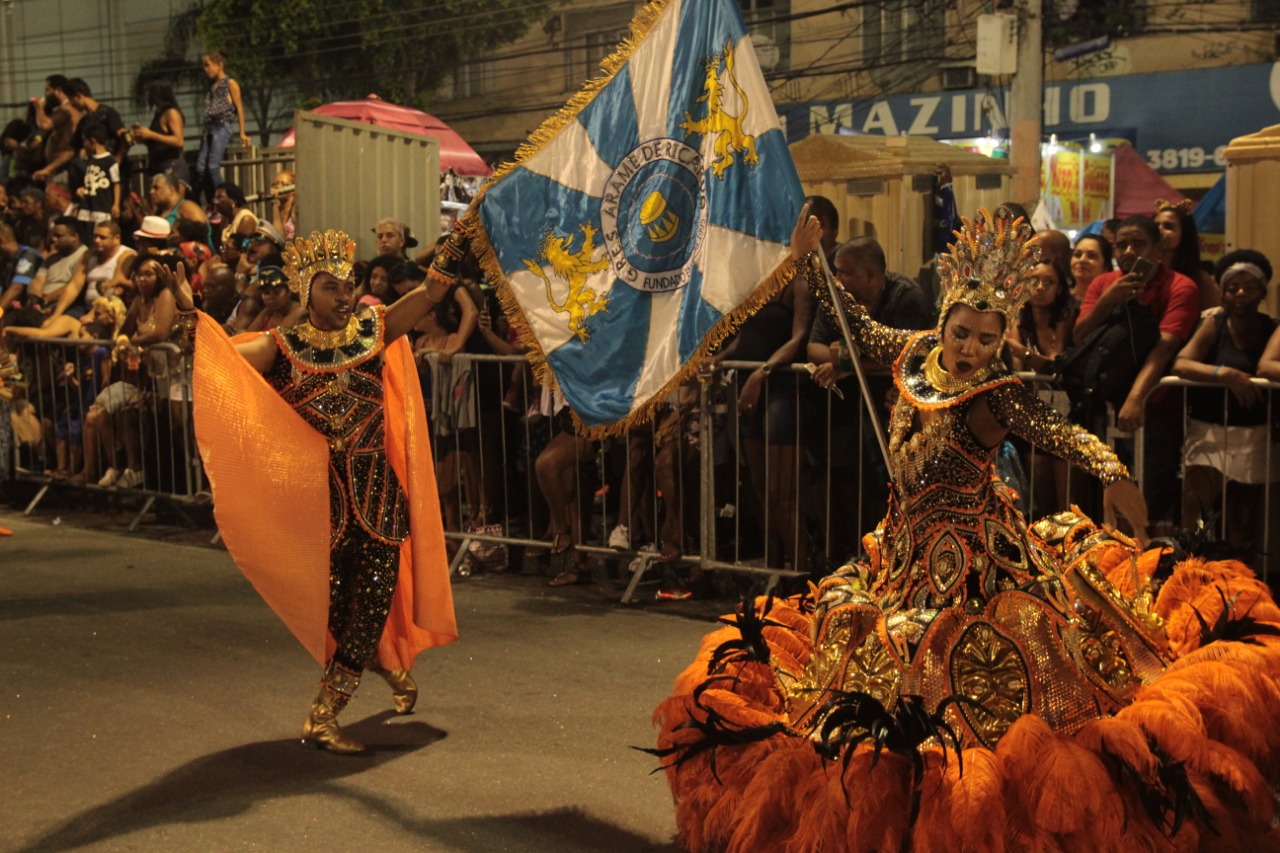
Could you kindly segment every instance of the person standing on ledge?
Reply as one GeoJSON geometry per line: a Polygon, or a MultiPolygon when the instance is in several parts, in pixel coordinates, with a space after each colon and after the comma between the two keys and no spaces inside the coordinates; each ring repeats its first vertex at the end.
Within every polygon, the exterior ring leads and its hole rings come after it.
{"type": "Polygon", "coordinates": [[[355,692],[364,669],[372,669],[391,685],[397,713],[410,713],[419,692],[409,670],[419,651],[455,641],[457,633],[424,409],[406,334],[446,293],[440,282],[418,287],[388,308],[378,305],[355,311],[354,242],[343,232],[329,231],[290,241],[283,254],[288,283],[308,313],[300,321],[265,333],[228,338],[217,321],[194,310],[190,292],[179,274],[179,305],[195,323],[194,409],[197,438],[213,492],[219,529],[239,568],[324,669],[320,687],[302,731],[303,743],[340,754],[363,753],[365,746],[342,731],[336,719],[355,692]],[[294,520],[285,534],[267,522],[263,507],[290,506],[294,520]]]}

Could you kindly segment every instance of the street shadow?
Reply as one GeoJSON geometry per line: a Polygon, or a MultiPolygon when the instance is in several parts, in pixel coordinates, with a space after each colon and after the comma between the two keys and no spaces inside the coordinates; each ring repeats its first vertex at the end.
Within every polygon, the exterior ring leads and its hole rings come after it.
{"type": "Polygon", "coordinates": [[[29,853],[74,850],[160,825],[214,821],[235,817],[271,798],[305,796],[344,778],[376,768],[444,739],[448,733],[423,722],[413,721],[383,724],[395,714],[387,710],[347,726],[343,729],[369,746],[367,753],[353,756],[340,756],[302,747],[297,739],[270,741],[243,745],[196,759],[136,790],[65,820],[61,826],[19,849],[29,853]]]}
{"type": "Polygon", "coordinates": [[[678,849],[674,843],[659,843],[570,806],[550,811],[435,819],[414,818],[392,802],[352,787],[332,784],[350,776],[370,771],[443,739],[448,733],[422,722],[400,722],[387,727],[390,712],[383,712],[344,728],[352,735],[365,741],[370,752],[357,756],[338,756],[300,747],[296,739],[247,744],[191,761],[133,792],[66,819],[60,827],[18,849],[18,853],[50,853],[79,849],[161,826],[233,819],[272,798],[316,795],[348,799],[403,833],[408,841],[433,850],[432,842],[452,849],[562,853],[669,853],[678,849]]]}

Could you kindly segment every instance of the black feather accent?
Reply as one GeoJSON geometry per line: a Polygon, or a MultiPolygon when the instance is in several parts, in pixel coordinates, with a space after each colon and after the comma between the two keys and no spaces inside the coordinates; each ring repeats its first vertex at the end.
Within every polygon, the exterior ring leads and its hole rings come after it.
{"type": "Polygon", "coordinates": [[[1215,834],[1219,834],[1210,814],[1190,782],[1184,763],[1171,761],[1152,739],[1148,739],[1149,747],[1157,759],[1157,784],[1149,784],[1140,777],[1137,772],[1114,753],[1104,747],[1101,756],[1111,775],[1121,784],[1135,790],[1144,811],[1153,824],[1170,838],[1175,837],[1188,817],[1192,816],[1215,834]]]}
{"type": "MultiPolygon", "coordinates": [[[[945,765],[948,749],[954,753],[963,774],[962,755],[959,738],[954,729],[944,718],[946,706],[959,703],[980,704],[963,696],[955,695],[944,698],[932,713],[927,710],[922,695],[900,695],[891,709],[866,692],[833,690],[818,715],[822,722],[816,749],[827,760],[841,759],[842,778],[847,775],[848,766],[857,745],[866,741],[874,743],[871,766],[875,767],[884,749],[909,758],[913,772],[913,796],[909,822],[914,822],[920,803],[920,783],[924,774],[924,764],[919,748],[929,739],[936,739],[942,749],[942,759],[945,765]]],[[[850,794],[845,787],[846,801],[850,794]]]]}
{"type": "Polygon", "coordinates": [[[1217,592],[1224,606],[1212,627],[1197,608],[1192,609],[1201,626],[1200,647],[1216,641],[1233,641],[1256,645],[1263,644],[1255,637],[1266,636],[1280,636],[1280,627],[1273,623],[1260,621],[1249,615],[1253,607],[1238,617],[1232,618],[1231,613],[1239,594],[1228,600],[1222,590],[1218,588],[1217,592]]]}
{"type": "Polygon", "coordinates": [[[866,740],[874,742],[873,766],[883,748],[904,755],[913,755],[919,760],[918,748],[931,738],[937,739],[945,753],[948,747],[959,756],[959,738],[952,726],[946,722],[943,713],[948,705],[964,702],[977,705],[974,701],[959,695],[949,696],[940,702],[934,712],[929,713],[920,695],[903,695],[896,700],[891,711],[873,696],[865,692],[833,690],[819,713],[822,723],[820,731],[820,752],[832,760],[844,752],[846,760],[853,747],[866,740]]]}
{"type": "Polygon", "coordinates": [[[717,750],[722,747],[737,747],[764,740],[779,734],[793,735],[786,723],[778,722],[763,726],[741,728],[730,723],[721,715],[701,704],[701,694],[717,682],[734,680],[733,676],[719,675],[707,679],[696,688],[693,695],[694,704],[706,716],[702,720],[691,718],[675,727],[675,731],[695,729],[703,736],[697,740],[661,749],[638,747],[632,748],[662,759],[672,758],[672,762],[662,764],[652,772],[677,767],[698,755],[708,751],[708,763],[713,777],[718,783],[723,784],[717,772],[716,761],[717,750]]]}
{"type": "Polygon", "coordinates": [[[774,605],[774,597],[770,594],[761,609],[757,610],[753,596],[743,595],[735,618],[721,617],[718,621],[723,624],[735,627],[739,630],[740,637],[723,642],[713,651],[708,664],[708,674],[713,675],[723,672],[730,662],[744,663],[748,662],[769,663],[771,655],[763,630],[767,627],[785,627],[780,623],[766,618],[774,605]]]}
{"type": "MultiPolygon", "coordinates": [[[[1192,816],[1215,834],[1219,834],[1210,814],[1192,785],[1188,776],[1183,762],[1173,762],[1153,744],[1152,750],[1159,760],[1158,774],[1164,793],[1170,820],[1168,833],[1170,837],[1175,836],[1188,816],[1192,816]]],[[[1164,826],[1162,820],[1157,824],[1164,826]]]]}

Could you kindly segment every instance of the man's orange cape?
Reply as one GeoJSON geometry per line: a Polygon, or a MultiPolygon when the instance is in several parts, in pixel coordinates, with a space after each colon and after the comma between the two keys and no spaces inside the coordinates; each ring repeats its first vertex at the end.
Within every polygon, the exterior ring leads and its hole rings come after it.
{"type": "MultiPolygon", "coordinates": [[[[201,312],[197,326],[193,383],[195,433],[213,495],[216,522],[232,559],[272,609],[318,662],[324,665],[336,646],[328,631],[330,549],[329,454],[327,440],[307,424],[242,356],[217,322],[201,312]]],[[[408,496],[410,535],[401,545],[399,576],[388,621],[378,648],[378,664],[388,669],[408,669],[422,650],[452,642],[458,637],[445,552],[442,521],[424,407],[409,343],[401,338],[384,350],[386,455],[408,496]]]]}

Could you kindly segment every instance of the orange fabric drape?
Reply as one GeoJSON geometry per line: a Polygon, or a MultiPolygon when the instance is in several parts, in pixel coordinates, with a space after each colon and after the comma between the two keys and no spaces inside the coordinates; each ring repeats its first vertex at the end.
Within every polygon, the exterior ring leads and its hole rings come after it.
{"type": "Polygon", "coordinates": [[[415,363],[408,341],[402,337],[387,347],[384,354],[385,424],[387,452],[391,463],[408,496],[411,537],[402,544],[399,579],[386,628],[379,646],[379,662],[387,669],[408,669],[420,650],[453,642],[458,636],[450,586],[441,511],[429,440],[429,431],[415,363]]]}
{"type": "MultiPolygon", "coordinates": [[[[200,313],[196,333],[193,391],[196,437],[211,486],[217,523],[232,559],[271,608],[317,661],[324,664],[334,645],[328,631],[330,544],[328,445],[241,356],[217,322],[200,313]]],[[[379,647],[379,663],[388,669],[407,669],[421,650],[451,642],[457,637],[440,512],[423,405],[407,342],[394,342],[384,354],[387,454],[409,498],[410,536],[401,547],[401,568],[391,613],[379,647]]]]}

